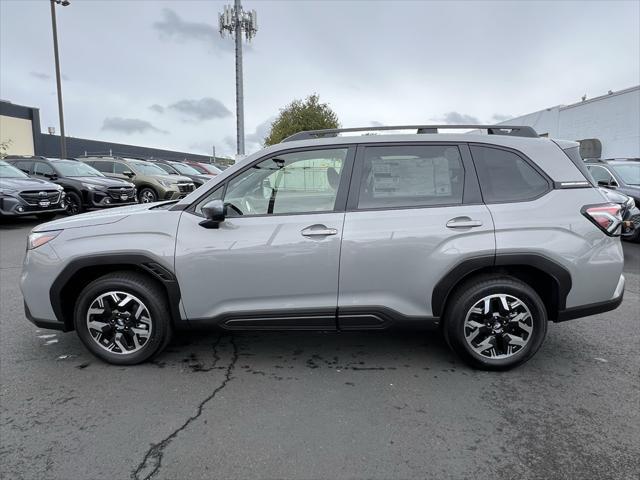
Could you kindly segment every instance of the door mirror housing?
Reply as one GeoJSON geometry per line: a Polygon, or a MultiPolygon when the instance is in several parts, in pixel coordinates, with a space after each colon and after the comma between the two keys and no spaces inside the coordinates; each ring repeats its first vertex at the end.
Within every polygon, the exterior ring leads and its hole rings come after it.
{"type": "Polygon", "coordinates": [[[597,182],[598,186],[611,188],[616,186],[616,184],[614,181],[610,180],[611,181],[604,180],[600,180],[597,182]]]}
{"type": "Polygon", "coordinates": [[[130,170],[125,170],[124,172],[123,170],[123,175],[124,175],[130,178],[134,177],[136,175],[130,170]]]}
{"type": "Polygon", "coordinates": [[[50,180],[57,180],[58,178],[57,174],[53,173],[49,173],[51,174],[44,174],[45,177],[50,180]]]}
{"type": "Polygon", "coordinates": [[[215,229],[219,228],[219,224],[225,220],[227,213],[227,208],[222,200],[216,199],[205,204],[202,208],[202,212],[206,219],[199,224],[205,228],[211,228],[215,229]]]}

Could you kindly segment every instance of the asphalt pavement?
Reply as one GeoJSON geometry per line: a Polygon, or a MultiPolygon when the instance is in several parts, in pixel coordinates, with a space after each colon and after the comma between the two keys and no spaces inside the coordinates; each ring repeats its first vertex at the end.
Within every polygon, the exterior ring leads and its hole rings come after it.
{"type": "Polygon", "coordinates": [[[38,329],[25,319],[18,282],[28,232],[35,222],[0,223],[0,477],[10,479],[348,479],[468,478],[521,479],[638,479],[640,451],[640,245],[625,244],[627,287],[623,305],[613,312],[550,326],[545,344],[530,362],[507,373],[472,371],[451,354],[437,332],[349,333],[245,333],[221,335],[218,331],[183,333],[154,362],[134,367],[110,366],[90,356],[74,334],[38,329]]]}

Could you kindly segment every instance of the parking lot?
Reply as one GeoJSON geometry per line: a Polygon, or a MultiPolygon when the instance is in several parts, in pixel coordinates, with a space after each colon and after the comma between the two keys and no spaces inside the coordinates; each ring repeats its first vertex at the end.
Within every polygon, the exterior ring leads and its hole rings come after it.
{"type": "Polygon", "coordinates": [[[640,444],[639,377],[640,245],[625,244],[627,286],[624,303],[617,311],[551,326],[544,346],[530,362],[508,373],[472,371],[452,355],[437,332],[349,333],[222,333],[215,331],[181,333],[154,362],[134,367],[110,366],[93,358],[74,335],[38,329],[25,319],[18,284],[27,233],[37,223],[23,220],[0,224],[0,373],[1,377],[0,474],[1,478],[53,479],[310,478],[588,478],[637,479],[640,444]]]}

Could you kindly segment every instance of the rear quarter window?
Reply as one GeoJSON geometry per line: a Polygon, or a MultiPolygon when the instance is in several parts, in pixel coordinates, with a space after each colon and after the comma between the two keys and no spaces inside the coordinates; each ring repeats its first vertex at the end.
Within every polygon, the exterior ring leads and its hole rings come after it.
{"type": "Polygon", "coordinates": [[[485,203],[495,203],[514,202],[532,200],[544,194],[550,189],[550,185],[546,178],[535,169],[519,155],[511,151],[485,146],[471,146],[471,152],[478,176],[483,197],[485,203]]]}

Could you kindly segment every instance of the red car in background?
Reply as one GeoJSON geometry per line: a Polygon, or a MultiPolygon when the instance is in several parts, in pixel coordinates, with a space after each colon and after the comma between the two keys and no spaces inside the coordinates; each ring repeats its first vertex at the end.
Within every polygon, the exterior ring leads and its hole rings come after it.
{"type": "Polygon", "coordinates": [[[204,163],[190,160],[186,160],[182,162],[192,167],[200,172],[200,173],[212,175],[216,175],[222,172],[222,170],[211,164],[204,163]]]}

